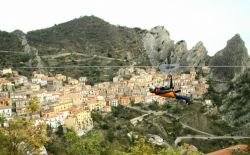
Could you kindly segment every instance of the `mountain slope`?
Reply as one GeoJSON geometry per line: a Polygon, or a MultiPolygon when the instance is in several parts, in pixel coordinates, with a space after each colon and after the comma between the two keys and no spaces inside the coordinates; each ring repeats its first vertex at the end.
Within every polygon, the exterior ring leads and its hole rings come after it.
{"type": "Polygon", "coordinates": [[[249,86],[250,80],[250,70],[248,70],[235,82],[232,84],[229,90],[226,94],[222,99],[222,103],[220,107],[220,110],[222,114],[224,119],[231,125],[237,127],[242,127],[247,129],[249,130],[242,129],[240,134],[249,134],[249,132],[245,133],[244,131],[249,131],[250,127],[250,112],[249,114],[250,106],[250,84],[249,86]]]}
{"type": "Polygon", "coordinates": [[[21,42],[16,34],[15,36],[15,33],[9,33],[4,31],[0,31],[0,50],[11,51],[22,51],[22,49],[23,51],[21,42]]]}
{"type": "Polygon", "coordinates": [[[17,33],[21,31],[15,31],[11,33],[0,31],[0,68],[5,67],[10,67],[8,66],[17,67],[16,70],[20,72],[21,74],[28,75],[30,72],[30,70],[22,69],[20,67],[29,67],[30,65],[30,56],[28,53],[24,52],[25,49],[23,45],[22,46],[22,41],[18,35],[17,33]]]}
{"type": "Polygon", "coordinates": [[[93,82],[110,80],[114,75],[118,69],[118,68],[112,66],[120,66],[133,64],[142,65],[151,65],[143,49],[141,36],[143,31],[138,28],[134,29],[130,28],[112,25],[101,19],[94,16],[86,16],[45,29],[33,31],[27,33],[27,39],[30,45],[36,48],[42,60],[47,66],[61,67],[47,70],[52,73],[63,72],[67,75],[75,77],[83,76],[87,76],[93,80],[93,82]],[[89,68],[85,67],[67,68],[62,68],[65,66],[111,66],[110,68],[89,68]]]}
{"type": "Polygon", "coordinates": [[[45,72],[48,74],[61,73],[77,78],[81,76],[85,76],[89,77],[90,82],[95,82],[111,80],[119,68],[114,66],[133,65],[151,65],[143,48],[142,41],[142,33],[145,31],[138,28],[130,28],[112,25],[105,21],[94,16],[85,16],[48,28],[29,32],[25,34],[20,31],[16,31],[12,33],[4,32],[0,32],[0,51],[3,56],[1,58],[1,67],[7,66],[16,67],[37,67],[34,69],[16,69],[26,75],[31,75],[32,71],[37,70],[45,72]],[[50,67],[47,69],[38,69],[42,67],[50,67]],[[66,68],[64,66],[76,66],[74,67],[66,68]],[[104,68],[102,66],[111,66],[104,68]],[[101,67],[92,67],[94,66],[99,66],[101,67]],[[21,71],[25,70],[25,73],[21,71]]]}
{"type": "Polygon", "coordinates": [[[94,16],[86,16],[81,18],[80,18],[45,29],[34,31],[28,32],[27,35],[28,40],[31,45],[38,48],[40,55],[50,54],[54,54],[57,52],[62,52],[63,50],[67,50],[71,52],[76,52],[92,54],[98,54],[104,56],[108,56],[110,53],[110,57],[127,59],[131,60],[136,58],[140,53],[142,49],[142,44],[140,36],[138,32],[134,29],[118,26],[114,26],[103,20],[94,16]]]}

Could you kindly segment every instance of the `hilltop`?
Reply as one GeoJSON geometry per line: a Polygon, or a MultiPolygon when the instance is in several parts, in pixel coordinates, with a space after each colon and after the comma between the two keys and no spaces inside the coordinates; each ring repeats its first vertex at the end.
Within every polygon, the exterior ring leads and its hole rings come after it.
{"type": "MultiPolygon", "coordinates": [[[[1,58],[2,62],[7,62],[0,65],[3,66],[10,66],[15,67],[20,66],[40,68],[45,67],[59,67],[61,68],[49,69],[34,69],[39,70],[47,74],[54,74],[60,72],[76,77],[84,76],[91,77],[90,82],[110,81],[118,69],[119,68],[74,68],[64,69],[65,66],[106,66],[141,65],[151,65],[144,51],[141,34],[144,30],[137,28],[130,28],[112,25],[105,21],[95,16],[84,16],[49,28],[28,32],[27,34],[21,33],[14,33],[1,32],[1,40],[6,40],[3,45],[0,46],[0,50],[3,54],[5,56],[1,58]],[[20,53],[25,54],[30,58],[20,61],[19,59],[20,53]],[[31,64],[28,60],[32,61],[32,57],[37,60],[31,64]],[[29,48],[28,53],[25,46],[29,48]],[[15,56],[11,59],[9,59],[10,56],[15,56]],[[7,51],[4,54],[3,51],[7,51]]],[[[33,70],[29,70],[25,75],[30,75],[33,70]]],[[[17,69],[21,74],[23,69],[17,69]]]]}

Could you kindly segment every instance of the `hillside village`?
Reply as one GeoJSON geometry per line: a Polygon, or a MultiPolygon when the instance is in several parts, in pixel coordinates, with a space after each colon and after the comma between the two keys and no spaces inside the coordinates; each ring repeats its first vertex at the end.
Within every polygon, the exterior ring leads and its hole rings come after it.
{"type": "MultiPolygon", "coordinates": [[[[37,98],[41,106],[41,111],[32,115],[35,119],[37,123],[44,122],[56,131],[60,125],[73,130],[80,136],[84,134],[93,128],[93,121],[91,117],[91,111],[111,112],[113,107],[120,105],[126,106],[139,103],[148,104],[154,101],[161,105],[167,102],[171,102],[171,99],[165,100],[167,99],[151,94],[148,90],[148,85],[153,84],[159,86],[168,84],[167,73],[159,72],[155,68],[146,69],[130,67],[124,69],[120,69],[119,74],[110,82],[97,83],[92,86],[85,83],[89,80],[85,77],[81,77],[77,79],[60,74],[50,77],[41,73],[34,72],[30,80],[24,76],[20,75],[15,71],[10,68],[5,68],[0,71],[0,114],[7,118],[9,120],[18,117],[30,118],[28,107],[29,103],[35,98],[37,98]],[[132,75],[129,79],[125,79],[120,75],[125,73],[132,75]]],[[[200,98],[205,93],[206,93],[209,86],[205,77],[197,77],[195,70],[191,70],[189,74],[172,74],[175,87],[175,89],[180,89],[182,95],[192,96],[194,98],[200,98]]],[[[205,67],[203,71],[208,73],[209,69],[205,67]]]]}

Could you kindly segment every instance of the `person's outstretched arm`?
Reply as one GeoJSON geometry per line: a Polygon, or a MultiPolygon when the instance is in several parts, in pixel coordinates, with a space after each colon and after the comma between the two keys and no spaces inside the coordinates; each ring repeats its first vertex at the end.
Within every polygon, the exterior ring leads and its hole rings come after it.
{"type": "Polygon", "coordinates": [[[170,88],[174,89],[172,88],[174,88],[173,84],[172,75],[168,75],[170,76],[170,88]]]}

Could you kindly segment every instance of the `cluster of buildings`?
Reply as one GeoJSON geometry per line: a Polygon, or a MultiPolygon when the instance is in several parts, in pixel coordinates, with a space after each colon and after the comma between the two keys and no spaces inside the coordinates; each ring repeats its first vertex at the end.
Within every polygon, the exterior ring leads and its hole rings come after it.
{"type": "MultiPolygon", "coordinates": [[[[16,72],[8,68],[0,71],[1,75],[0,80],[0,113],[8,119],[12,117],[29,117],[29,111],[28,107],[33,97],[37,97],[41,106],[41,110],[39,113],[35,114],[37,119],[44,122],[55,130],[61,125],[74,130],[80,135],[82,135],[93,127],[93,122],[91,116],[91,112],[94,111],[111,112],[111,107],[114,106],[122,105],[126,106],[132,104],[144,103],[146,104],[155,101],[161,104],[165,103],[167,99],[151,94],[148,90],[148,86],[151,84],[162,86],[168,83],[167,74],[157,72],[156,69],[151,69],[129,68],[120,70],[119,72],[125,72],[130,74],[132,77],[126,80],[119,75],[113,78],[113,82],[108,82],[98,83],[92,86],[86,84],[87,78],[85,77],[81,77],[77,79],[60,74],[50,77],[44,74],[34,72],[31,79],[20,75],[16,72]],[[6,78],[6,74],[12,74],[6,78]]],[[[207,90],[208,86],[205,78],[196,79],[196,71],[192,71],[188,74],[173,74],[173,80],[176,89],[181,89],[181,95],[192,95],[197,98],[201,97],[207,90]]]]}

